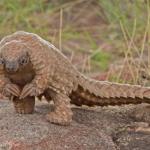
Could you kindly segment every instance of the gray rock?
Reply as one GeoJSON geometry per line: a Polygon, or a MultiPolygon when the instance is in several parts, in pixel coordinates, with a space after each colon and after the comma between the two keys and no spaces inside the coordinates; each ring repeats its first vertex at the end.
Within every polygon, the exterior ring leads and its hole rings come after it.
{"type": "Polygon", "coordinates": [[[75,107],[72,108],[74,112],[73,121],[70,126],[61,126],[52,124],[46,121],[45,116],[50,110],[50,105],[44,102],[36,102],[36,108],[34,114],[23,115],[17,114],[14,111],[12,103],[7,101],[0,101],[0,150],[48,150],[94,150],[112,150],[119,149],[123,150],[130,149],[139,147],[139,140],[136,138],[141,138],[145,146],[150,145],[150,136],[148,132],[142,132],[139,134],[133,129],[131,134],[128,130],[137,123],[133,120],[130,116],[131,111],[137,107],[132,105],[127,106],[103,107],[96,107],[92,108],[84,107],[83,108],[75,107]],[[125,142],[127,147],[121,144],[125,142]],[[130,136],[130,141],[127,137],[130,136]],[[131,146],[136,145],[138,146],[131,146]]]}

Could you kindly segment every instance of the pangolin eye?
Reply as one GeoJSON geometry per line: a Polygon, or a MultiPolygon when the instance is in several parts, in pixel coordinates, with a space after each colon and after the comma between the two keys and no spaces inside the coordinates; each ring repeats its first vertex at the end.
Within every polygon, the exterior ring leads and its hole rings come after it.
{"type": "Polygon", "coordinates": [[[0,64],[4,64],[4,59],[2,58],[0,58],[0,64]]]}
{"type": "Polygon", "coordinates": [[[28,60],[24,57],[21,59],[20,59],[19,63],[22,65],[24,65],[28,63],[28,60]]]}

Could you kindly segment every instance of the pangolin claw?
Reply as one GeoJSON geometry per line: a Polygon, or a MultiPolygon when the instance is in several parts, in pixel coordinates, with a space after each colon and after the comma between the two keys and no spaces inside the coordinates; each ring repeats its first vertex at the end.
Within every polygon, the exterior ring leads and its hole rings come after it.
{"type": "Polygon", "coordinates": [[[9,96],[13,95],[18,97],[20,94],[20,90],[18,86],[14,84],[10,83],[8,84],[6,84],[3,90],[3,95],[9,96]]]}

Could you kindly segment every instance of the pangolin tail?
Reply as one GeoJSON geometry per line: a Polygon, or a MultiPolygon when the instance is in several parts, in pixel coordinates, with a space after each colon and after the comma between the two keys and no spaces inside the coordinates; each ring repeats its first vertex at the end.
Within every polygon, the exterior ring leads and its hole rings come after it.
{"type": "Polygon", "coordinates": [[[71,103],[79,106],[84,105],[92,106],[95,105],[103,106],[112,105],[133,104],[146,103],[150,103],[150,87],[143,87],[138,85],[122,84],[105,81],[97,81],[93,79],[89,79],[83,76],[80,79],[78,86],[76,90],[72,92],[71,96],[71,103]]]}

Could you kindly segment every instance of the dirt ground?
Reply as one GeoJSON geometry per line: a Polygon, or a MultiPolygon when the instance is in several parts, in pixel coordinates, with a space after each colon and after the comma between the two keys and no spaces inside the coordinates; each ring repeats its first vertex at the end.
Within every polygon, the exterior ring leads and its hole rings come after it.
{"type": "Polygon", "coordinates": [[[44,117],[47,112],[50,111],[50,105],[43,101],[42,102],[36,101],[36,108],[34,114],[26,115],[15,114],[12,103],[5,100],[1,100],[0,103],[0,150],[64,150],[103,150],[149,150],[150,142],[150,131],[149,122],[146,122],[146,120],[150,120],[150,110],[146,104],[122,106],[108,107],[99,107],[89,108],[85,106],[81,108],[77,107],[72,107],[74,113],[72,125],[68,126],[60,126],[48,123],[44,117]],[[142,112],[146,112],[145,114],[142,112]]]}

